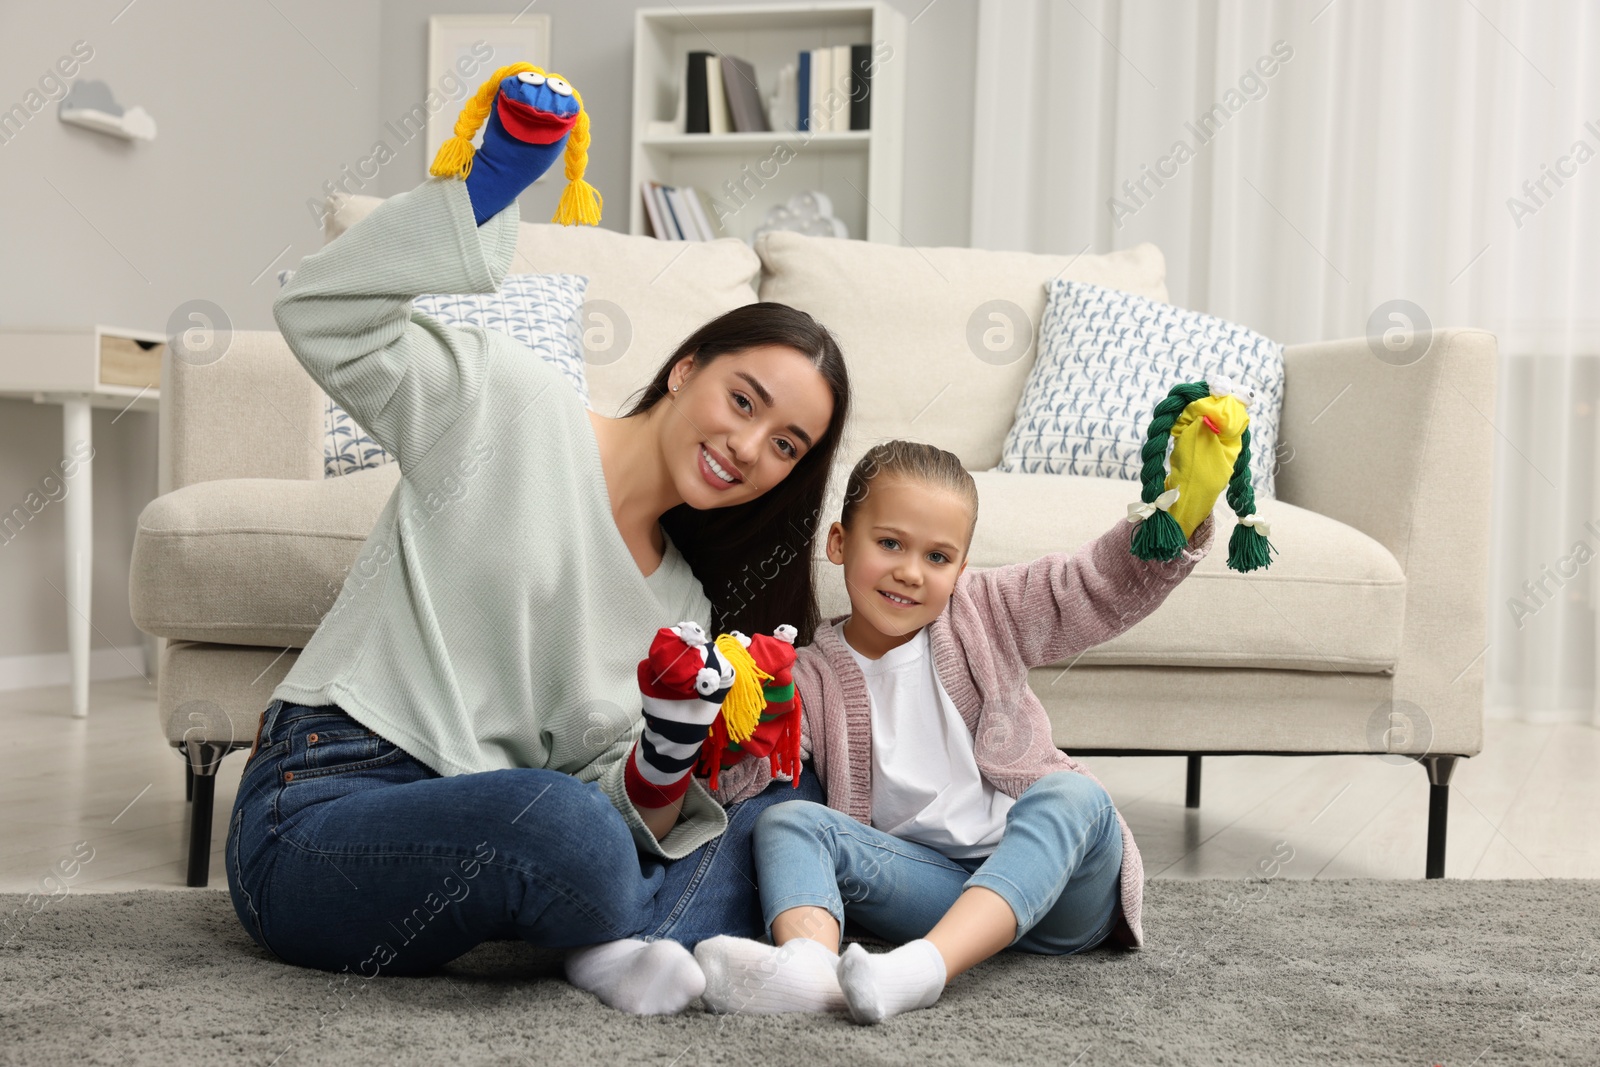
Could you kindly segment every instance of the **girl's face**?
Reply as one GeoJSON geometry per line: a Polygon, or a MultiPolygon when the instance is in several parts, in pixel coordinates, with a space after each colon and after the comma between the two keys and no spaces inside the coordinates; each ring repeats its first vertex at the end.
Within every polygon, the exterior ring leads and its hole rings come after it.
{"type": "Polygon", "coordinates": [[[810,360],[795,349],[772,344],[718,357],[696,370],[691,356],[679,361],[668,377],[668,416],[663,420],[659,438],[670,476],[684,502],[698,509],[729,507],[758,497],[784,479],[828,430],[834,406],[831,388],[810,360]]]}
{"type": "Polygon", "coordinates": [[[853,613],[845,625],[846,639],[860,652],[874,658],[906,642],[944,610],[965,567],[972,513],[965,499],[948,490],[888,476],[878,476],[856,508],[848,531],[839,521],[830,526],[826,547],[829,560],[842,566],[853,613]]]}

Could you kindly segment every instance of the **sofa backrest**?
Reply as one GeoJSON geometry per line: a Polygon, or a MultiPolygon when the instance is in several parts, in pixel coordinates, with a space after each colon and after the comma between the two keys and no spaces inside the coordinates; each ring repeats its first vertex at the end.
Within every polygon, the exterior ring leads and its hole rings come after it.
{"type": "Polygon", "coordinates": [[[842,451],[853,459],[883,439],[906,438],[927,442],[956,453],[970,471],[995,467],[1036,355],[1048,284],[1055,277],[1092,283],[1166,301],[1164,256],[1153,243],[1103,255],[1052,255],[959,248],[919,248],[773,232],[756,239],[763,270],[759,297],[807,310],[833,331],[846,356],[855,404],[842,451]]]}
{"type": "MultiPolygon", "coordinates": [[[[571,272],[590,278],[583,314],[590,357],[585,368],[592,404],[602,414],[614,416],[686,336],[715,316],[758,299],[781,302],[810,312],[838,338],[850,369],[855,408],[836,463],[845,472],[870,445],[896,436],[926,441],[955,452],[972,471],[995,467],[1036,354],[1048,283],[1056,277],[1088,282],[1166,301],[1164,256],[1153,243],[1103,255],[1054,255],[947,247],[916,248],[777,232],[759,238],[754,249],[735,239],[701,242],[663,241],[596,228],[522,222],[512,270],[518,273],[571,272]]],[[[367,195],[329,199],[324,241],[333,240],[383,201],[367,195]]]]}

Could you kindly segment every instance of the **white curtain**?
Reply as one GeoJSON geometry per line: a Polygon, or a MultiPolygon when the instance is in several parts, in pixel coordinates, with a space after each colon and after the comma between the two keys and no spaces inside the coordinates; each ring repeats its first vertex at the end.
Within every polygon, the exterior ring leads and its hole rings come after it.
{"type": "Polygon", "coordinates": [[[1265,3],[1147,0],[981,0],[975,118],[972,242],[977,247],[1057,252],[1108,251],[1150,240],[1165,252],[1171,301],[1237,321],[1287,343],[1360,336],[1380,303],[1405,298],[1421,308],[1434,326],[1479,326],[1497,333],[1501,362],[1498,403],[1481,414],[1496,443],[1486,700],[1488,715],[1597,723],[1595,593],[1600,565],[1596,416],[1600,355],[1600,4],[1570,0],[1521,4],[1491,0],[1311,0],[1265,3]]]}

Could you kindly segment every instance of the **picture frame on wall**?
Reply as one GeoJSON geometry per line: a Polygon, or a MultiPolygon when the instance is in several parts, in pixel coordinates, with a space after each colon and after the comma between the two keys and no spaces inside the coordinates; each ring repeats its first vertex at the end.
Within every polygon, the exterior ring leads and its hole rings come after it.
{"type": "MultiPolygon", "coordinates": [[[[513,15],[435,15],[429,17],[428,77],[429,97],[443,96],[444,106],[429,110],[423,179],[443,143],[452,135],[453,127],[468,96],[498,68],[521,60],[549,70],[551,15],[517,14],[513,15]]],[[[475,146],[482,146],[482,126],[472,140],[475,146]]],[[[546,179],[542,174],[535,184],[546,179]]]]}

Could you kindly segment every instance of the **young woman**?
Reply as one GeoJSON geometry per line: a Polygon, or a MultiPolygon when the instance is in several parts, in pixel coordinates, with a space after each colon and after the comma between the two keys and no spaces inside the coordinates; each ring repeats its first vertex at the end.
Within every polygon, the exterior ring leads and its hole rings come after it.
{"type": "Polygon", "coordinates": [[[675,1010],[684,989],[674,976],[700,972],[685,947],[712,933],[761,931],[749,884],[748,828],[763,805],[796,795],[786,784],[727,812],[698,784],[672,807],[641,809],[628,798],[623,773],[642,725],[635,667],[658,627],[691,618],[712,632],[795,624],[806,641],[818,622],[808,549],[850,394],[842,357],[830,334],[806,314],[778,304],[754,303],[708,322],[681,344],[622,418],[591,414],[555,369],[504,334],[446,327],[409,309],[416,294],[494,292],[510,267],[520,221],[514,198],[555,156],[494,148],[508,136],[538,141],[572,116],[572,87],[520,65],[496,73],[510,127],[486,132],[475,182],[442,177],[390,198],[336,241],[306,259],[273,307],[282,334],[310,376],[396,459],[402,476],[335,602],[265,709],[232,814],[225,859],[237,917],[257,944],[290,963],[370,976],[427,973],[487,939],[520,939],[546,947],[592,946],[568,960],[572,978],[624,1010],[675,1010]],[[797,536],[804,544],[747,608],[731,580],[797,536]],[[639,974],[666,974],[667,1002],[639,974]]]}
{"type": "MultiPolygon", "coordinates": [[[[826,537],[828,558],[843,568],[853,611],[818,629],[816,643],[801,649],[793,672],[805,716],[802,742],[824,783],[828,805],[806,800],[772,805],[758,818],[754,840],[759,891],[773,943],[723,935],[698,943],[706,1006],[720,1013],[847,1010],[862,1023],[933,1004],[949,979],[1006,947],[1053,955],[1084,951],[1111,937],[1136,946],[1141,940],[1142,865],[1130,832],[1097,779],[1054,745],[1050,720],[1026,683],[1027,670],[1073,656],[1124,631],[1157,608],[1212,546],[1211,508],[1224,486],[1186,482],[1194,504],[1179,521],[1189,545],[1170,563],[1145,562],[1130,553],[1131,528],[1124,518],[1080,550],[963,576],[977,515],[977,487],[956,456],[928,445],[893,440],[869,450],[850,476],[843,513],[826,537]],[[886,955],[868,955],[857,944],[837,955],[846,918],[903,945],[886,955]]],[[[730,801],[759,793],[771,778],[766,761],[750,759],[723,773],[720,793],[730,801]]]]}

